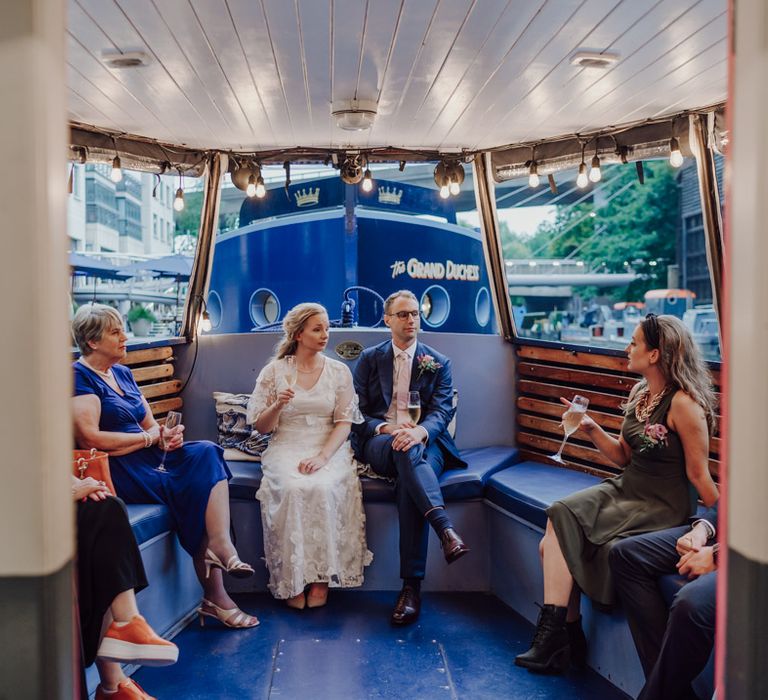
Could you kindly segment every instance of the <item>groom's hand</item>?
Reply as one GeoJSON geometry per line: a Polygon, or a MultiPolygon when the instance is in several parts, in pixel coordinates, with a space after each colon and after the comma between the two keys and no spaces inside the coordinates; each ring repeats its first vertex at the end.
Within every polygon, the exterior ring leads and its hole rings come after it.
{"type": "Polygon", "coordinates": [[[415,428],[403,428],[399,427],[391,431],[393,436],[392,449],[398,451],[406,451],[415,445],[420,444],[423,440],[423,436],[422,432],[415,428]]]}

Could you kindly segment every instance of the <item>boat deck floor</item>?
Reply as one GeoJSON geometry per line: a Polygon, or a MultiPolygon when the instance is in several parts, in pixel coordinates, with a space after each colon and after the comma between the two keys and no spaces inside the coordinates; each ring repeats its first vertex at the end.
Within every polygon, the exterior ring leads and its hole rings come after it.
{"type": "Polygon", "coordinates": [[[538,676],[514,665],[514,655],[528,649],[534,627],[493,596],[480,593],[425,593],[419,623],[406,628],[393,628],[387,621],[397,593],[389,592],[332,591],[326,608],[292,611],[266,594],[238,595],[235,600],[247,611],[257,614],[262,624],[252,630],[229,630],[207,617],[204,630],[194,619],[175,639],[181,650],[178,664],[166,668],[142,668],[133,676],[148,692],[160,699],[257,698],[261,700],[322,700],[405,699],[410,700],[557,699],[624,700],[629,697],[591,670],[558,676],[538,676]]]}

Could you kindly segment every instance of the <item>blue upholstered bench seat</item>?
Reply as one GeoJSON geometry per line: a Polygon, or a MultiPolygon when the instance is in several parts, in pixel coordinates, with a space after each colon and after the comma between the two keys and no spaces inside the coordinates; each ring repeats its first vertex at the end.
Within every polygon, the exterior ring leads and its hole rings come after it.
{"type": "Polygon", "coordinates": [[[525,520],[542,528],[546,526],[546,508],[553,502],[574,492],[601,482],[600,477],[563,468],[526,460],[495,474],[487,482],[486,499],[507,511],[525,520]]]}
{"type": "Polygon", "coordinates": [[[136,539],[139,546],[159,535],[173,529],[174,525],[168,508],[164,505],[152,504],[138,504],[136,505],[127,505],[128,516],[136,539]]]}
{"type": "MultiPolygon", "coordinates": [[[[444,497],[448,501],[466,500],[483,497],[487,482],[494,474],[515,464],[519,458],[517,449],[509,446],[493,446],[461,450],[462,458],[469,463],[466,469],[447,470],[439,478],[444,497]]],[[[262,478],[261,465],[257,462],[236,461],[232,460],[227,463],[233,475],[230,485],[230,496],[234,499],[254,499],[262,478]]],[[[395,499],[394,486],[386,480],[362,478],[364,502],[389,502],[395,499]]]]}

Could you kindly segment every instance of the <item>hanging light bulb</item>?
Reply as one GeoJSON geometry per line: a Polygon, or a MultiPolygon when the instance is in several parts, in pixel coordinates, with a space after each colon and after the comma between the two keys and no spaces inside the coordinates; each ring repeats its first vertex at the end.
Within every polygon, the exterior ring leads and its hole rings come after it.
{"type": "Polygon", "coordinates": [[[589,179],[587,173],[587,168],[586,164],[583,159],[579,167],[578,175],[576,181],[577,186],[582,189],[588,187],[589,179]]]}
{"type": "Polygon", "coordinates": [[[116,155],[112,162],[112,169],[110,175],[110,179],[115,183],[119,183],[123,178],[123,174],[121,168],[121,162],[120,157],[116,155]]]}
{"type": "Polygon", "coordinates": [[[449,193],[455,196],[460,194],[460,185],[457,181],[452,179],[449,185],[449,193]]]}
{"type": "Polygon", "coordinates": [[[682,166],[684,162],[684,158],[680,150],[679,141],[675,136],[670,139],[670,153],[669,162],[671,166],[677,168],[682,166]]]}
{"type": "Polygon", "coordinates": [[[249,198],[253,198],[257,193],[257,183],[256,178],[253,172],[251,172],[246,189],[246,193],[249,198]]]}
{"type": "Polygon", "coordinates": [[[175,197],[173,204],[174,211],[181,212],[185,207],[183,188],[179,187],[176,192],[175,197]]]}
{"type": "Polygon", "coordinates": [[[261,199],[265,197],[266,193],[266,190],[263,177],[259,175],[256,180],[256,186],[255,193],[257,197],[261,199]]]}
{"type": "Polygon", "coordinates": [[[537,165],[535,161],[531,161],[529,173],[529,179],[528,181],[529,187],[534,188],[538,187],[540,183],[540,180],[537,169],[537,165]]]}
{"type": "Polygon", "coordinates": [[[591,163],[591,167],[588,178],[590,182],[596,183],[600,181],[602,177],[600,166],[600,159],[596,154],[592,159],[591,163]]]}
{"type": "Polygon", "coordinates": [[[202,313],[198,322],[198,332],[210,332],[212,329],[212,325],[209,314],[205,309],[202,313]]]}
{"type": "Polygon", "coordinates": [[[367,167],[366,169],[363,178],[361,186],[363,191],[367,193],[372,191],[373,187],[373,184],[371,172],[367,167]]]}
{"type": "Polygon", "coordinates": [[[443,199],[447,199],[450,195],[450,186],[447,184],[445,184],[440,187],[439,194],[439,196],[443,199]]]}
{"type": "Polygon", "coordinates": [[[439,189],[439,196],[443,199],[447,199],[450,195],[450,181],[446,161],[442,160],[436,164],[434,172],[434,180],[439,189]]]}

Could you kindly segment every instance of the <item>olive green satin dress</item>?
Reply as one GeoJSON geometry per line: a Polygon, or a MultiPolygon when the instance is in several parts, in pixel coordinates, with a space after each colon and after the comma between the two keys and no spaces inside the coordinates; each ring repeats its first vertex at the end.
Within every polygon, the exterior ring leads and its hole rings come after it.
{"type": "Polygon", "coordinates": [[[624,419],[621,433],[631,449],[631,461],[622,474],[555,502],[547,509],[566,561],[577,585],[600,607],[610,607],[614,601],[613,586],[608,563],[608,555],[611,545],[618,539],[642,533],[680,526],[695,512],[696,494],[686,476],[684,453],[679,436],[668,427],[667,418],[675,391],[663,398],[647,420],[650,425],[661,424],[668,428],[666,444],[660,444],[644,449],[643,433],[645,424],[638,421],[632,410],[624,419]]]}

